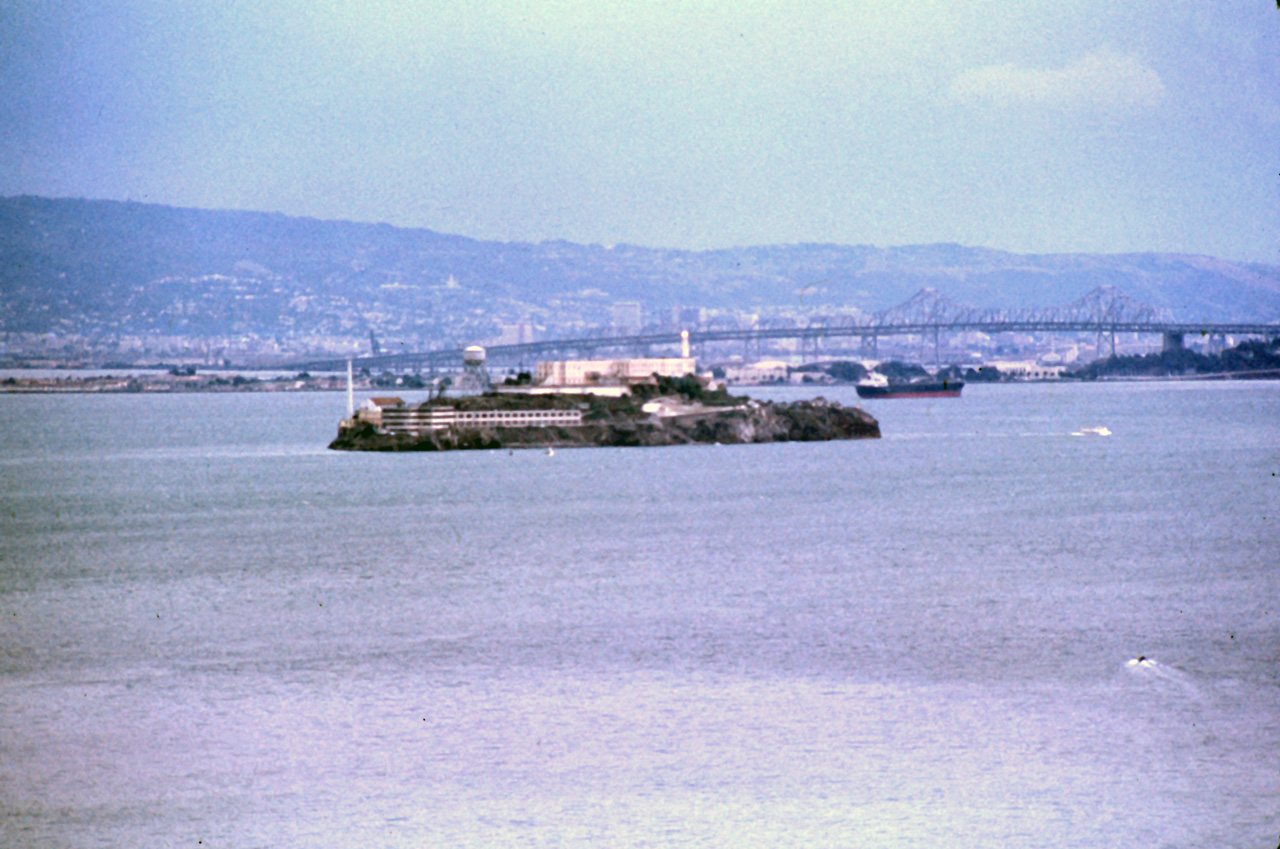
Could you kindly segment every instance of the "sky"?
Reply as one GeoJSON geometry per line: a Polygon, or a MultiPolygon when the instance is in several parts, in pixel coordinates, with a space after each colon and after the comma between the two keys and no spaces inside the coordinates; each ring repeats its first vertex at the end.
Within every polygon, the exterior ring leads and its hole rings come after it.
{"type": "Polygon", "coordinates": [[[696,249],[808,242],[888,246],[948,242],[1026,253],[1168,251],[1280,265],[1280,11],[1272,0],[1019,0],[828,2],[554,0],[180,0],[8,0],[0,6],[0,194],[98,198],[388,223],[486,239],[644,245],[696,249]]]}

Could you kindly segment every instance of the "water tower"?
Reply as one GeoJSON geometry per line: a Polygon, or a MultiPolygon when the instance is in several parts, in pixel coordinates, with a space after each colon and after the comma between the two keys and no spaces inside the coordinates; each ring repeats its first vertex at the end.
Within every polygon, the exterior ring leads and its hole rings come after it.
{"type": "Polygon", "coordinates": [[[484,347],[474,345],[466,348],[463,353],[463,369],[461,375],[451,388],[451,393],[460,395],[477,394],[483,393],[491,390],[492,385],[485,366],[486,358],[486,352],[484,347]]]}

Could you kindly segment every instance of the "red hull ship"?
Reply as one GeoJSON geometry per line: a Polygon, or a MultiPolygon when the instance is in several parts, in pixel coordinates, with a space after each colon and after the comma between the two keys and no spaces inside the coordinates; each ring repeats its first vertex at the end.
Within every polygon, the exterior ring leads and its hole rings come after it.
{"type": "Polygon", "coordinates": [[[902,381],[890,381],[877,374],[878,379],[869,379],[858,384],[856,390],[859,397],[864,399],[897,398],[926,398],[959,397],[964,386],[964,381],[956,379],[941,379],[925,377],[902,381]]]}

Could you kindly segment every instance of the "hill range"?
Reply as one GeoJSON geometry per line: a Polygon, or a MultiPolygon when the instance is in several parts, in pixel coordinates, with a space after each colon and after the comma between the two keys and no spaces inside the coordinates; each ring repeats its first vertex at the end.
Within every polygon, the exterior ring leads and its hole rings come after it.
{"type": "Polygon", "coordinates": [[[1008,308],[1064,305],[1105,284],[1184,321],[1280,321],[1280,267],[1168,253],[1023,255],[951,244],[891,247],[797,244],[696,251],[619,245],[582,245],[566,242],[502,243],[389,225],[316,220],[266,213],[185,209],[131,202],[23,197],[0,198],[0,330],[7,334],[76,334],[88,339],[153,333],[197,338],[254,335],[287,340],[313,336],[403,339],[420,348],[493,338],[517,322],[536,328],[539,338],[607,331],[618,303],[636,304],[644,326],[669,326],[674,311],[693,309],[702,320],[724,324],[756,320],[803,321],[808,316],[873,312],[898,304],[927,286],[962,304],[1008,308]]]}

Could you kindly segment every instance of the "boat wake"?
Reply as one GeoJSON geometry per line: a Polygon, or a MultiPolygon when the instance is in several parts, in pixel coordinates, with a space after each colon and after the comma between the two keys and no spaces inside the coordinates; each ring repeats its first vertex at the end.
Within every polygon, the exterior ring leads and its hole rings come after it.
{"type": "Polygon", "coordinates": [[[1142,656],[1129,659],[1125,664],[1126,671],[1152,683],[1175,686],[1197,696],[1201,693],[1192,677],[1187,673],[1174,667],[1161,663],[1153,658],[1142,656]]]}

